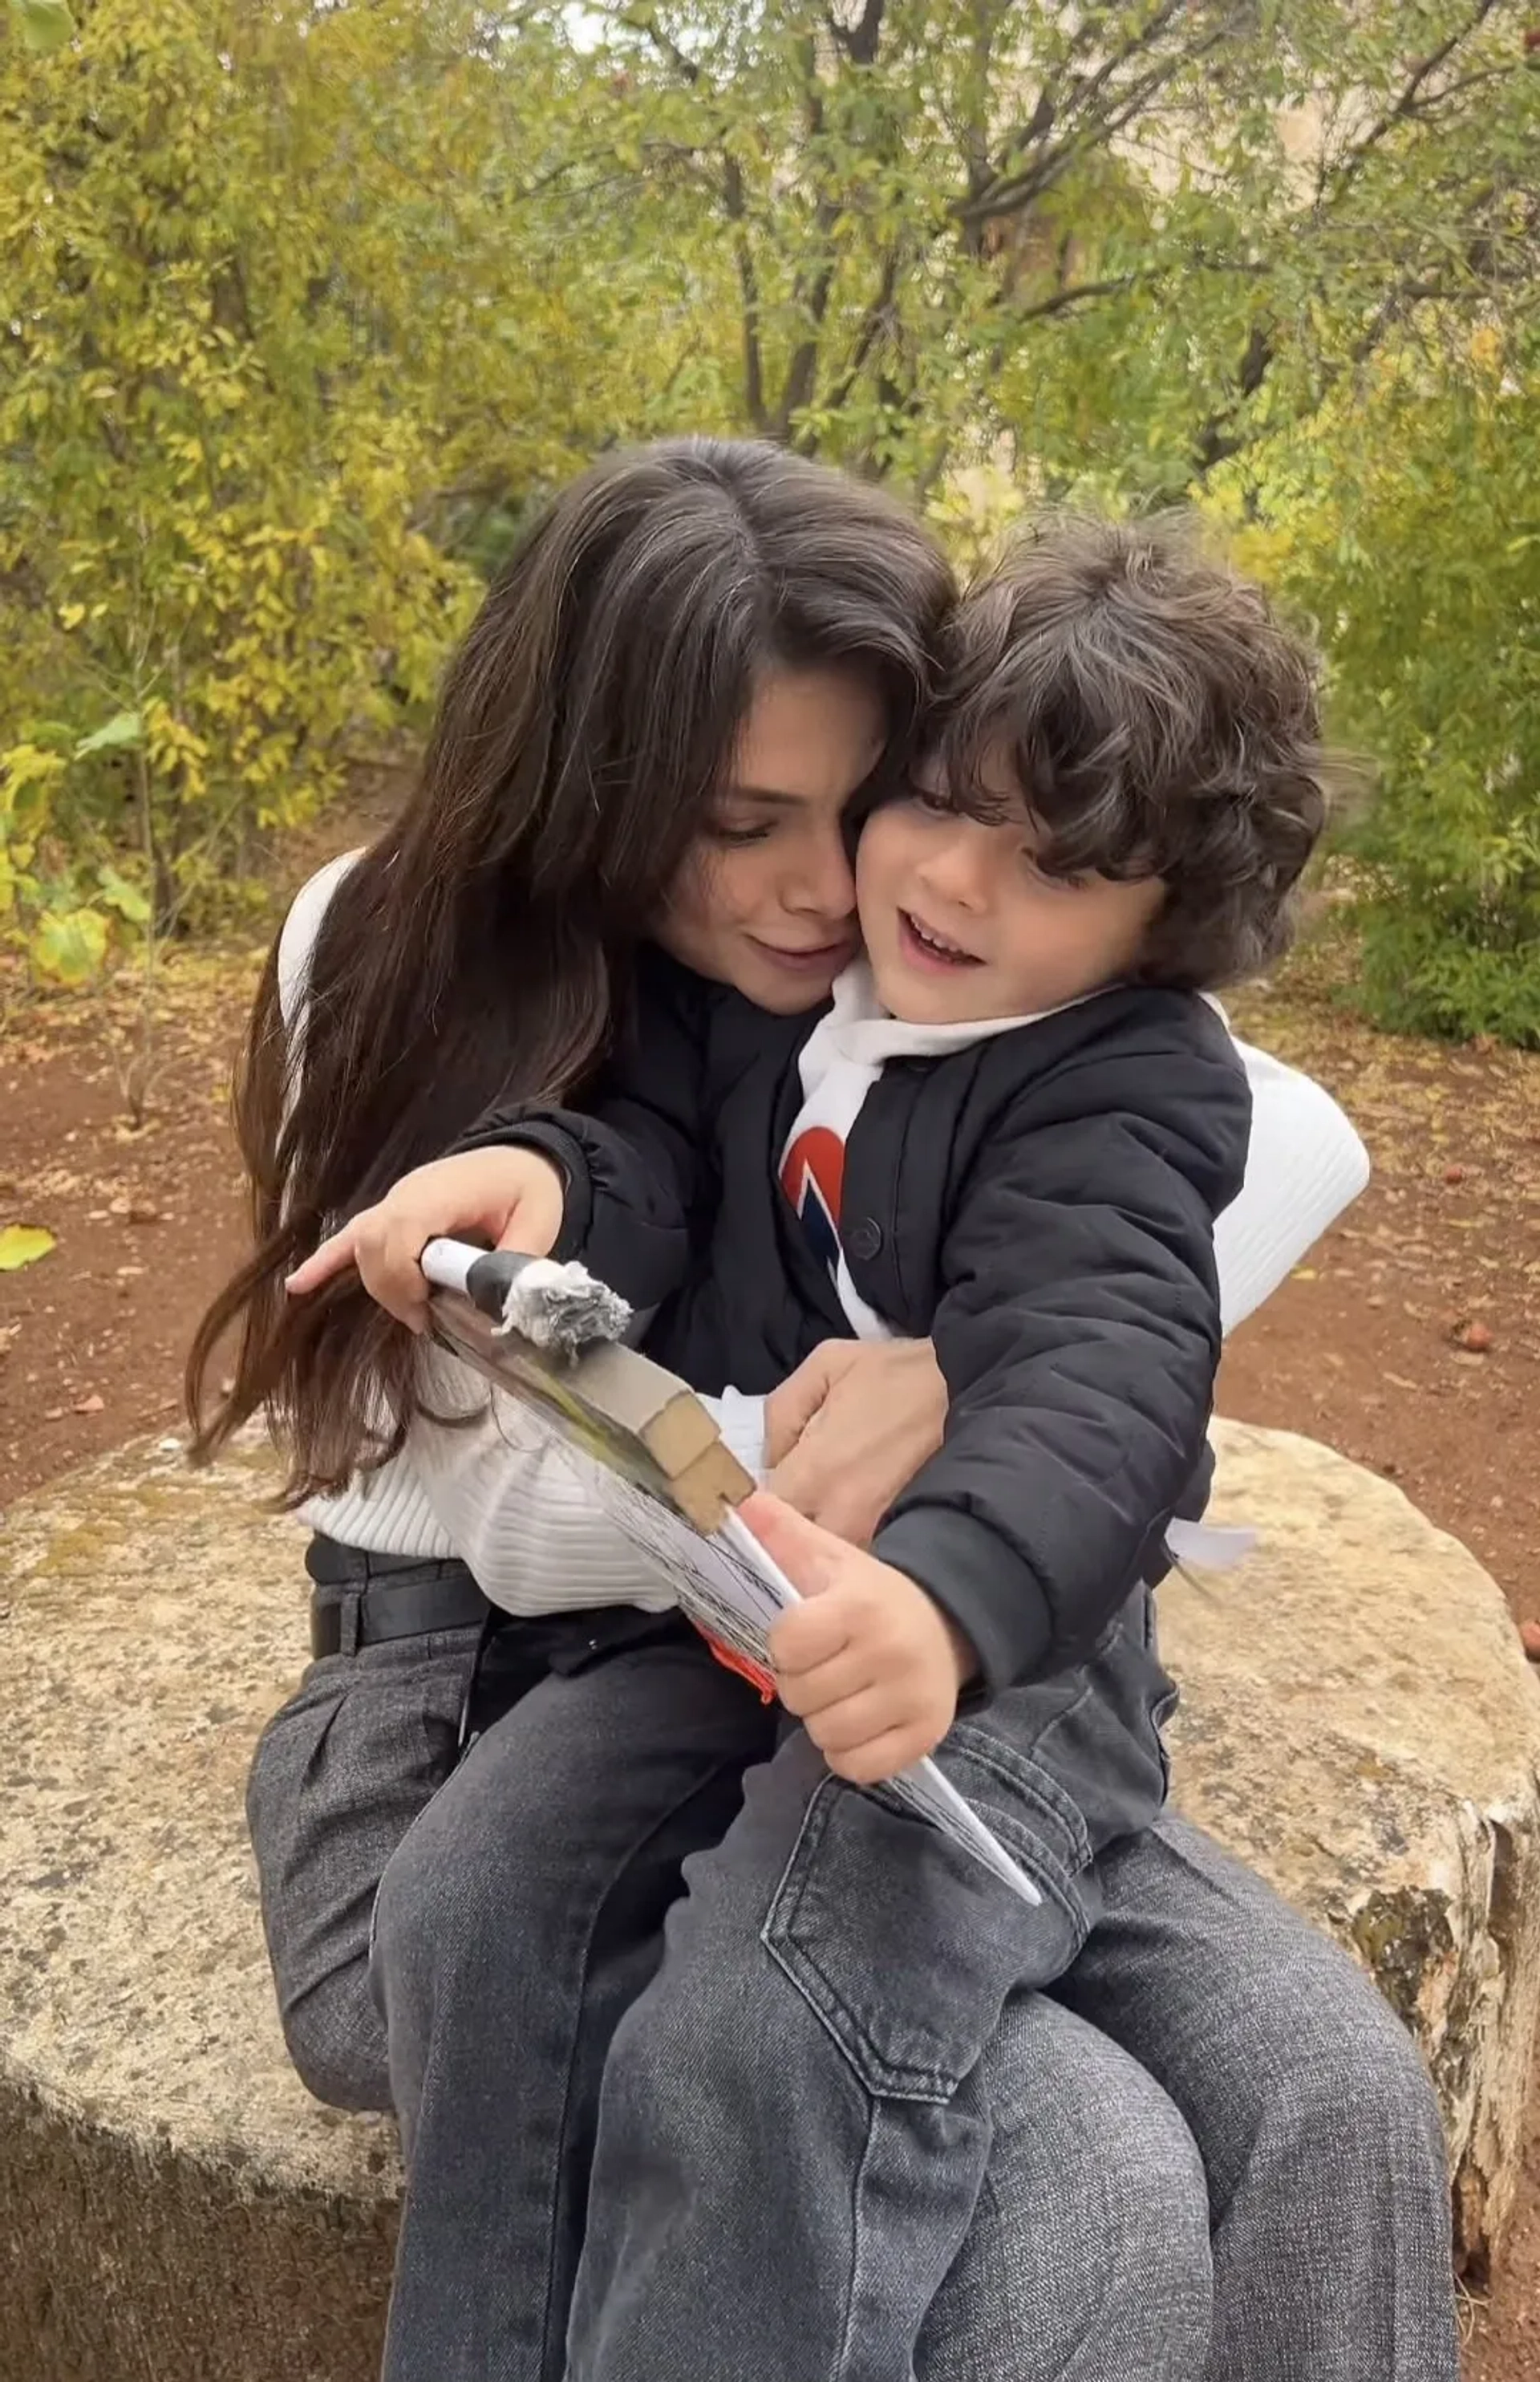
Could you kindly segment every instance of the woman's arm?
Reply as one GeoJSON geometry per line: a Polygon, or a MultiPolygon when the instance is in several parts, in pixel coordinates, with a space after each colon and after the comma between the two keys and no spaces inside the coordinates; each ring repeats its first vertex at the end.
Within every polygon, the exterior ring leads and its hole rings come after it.
{"type": "Polygon", "coordinates": [[[538,1254],[580,1259],[637,1308],[654,1308],[678,1287],[708,1219],[711,1206],[710,1123],[715,1109],[707,1077],[711,1021],[719,992],[658,952],[642,952],[627,1025],[581,1111],[532,1102],[495,1105],[457,1145],[460,1152],[514,1148],[541,1154],[557,1168],[565,1188],[558,1237],[538,1254]]]}
{"type": "Polygon", "coordinates": [[[1369,1157],[1358,1134],[1332,1097],[1312,1079],[1264,1051],[1236,1040],[1252,1092],[1253,1115],[1250,1146],[1242,1189],[1216,1223],[1215,1238],[1224,1329],[1228,1335],[1281,1285],[1316,1240],[1362,1193],[1371,1176],[1369,1157]]]}
{"type": "Polygon", "coordinates": [[[582,1111],[533,1102],[495,1102],[466,1133],[453,1152],[403,1175],[378,1202],[345,1220],[287,1279],[289,1294],[303,1296],[353,1265],[373,1298],[416,1332],[427,1326],[429,1289],[419,1260],[424,1246],[434,1237],[472,1237],[528,1255],[581,1260],[639,1312],[654,1310],[680,1283],[694,1243],[709,1226],[711,1170],[707,1148],[705,1070],[712,989],[656,953],[639,973],[636,1003],[625,1038],[582,1111]]]}

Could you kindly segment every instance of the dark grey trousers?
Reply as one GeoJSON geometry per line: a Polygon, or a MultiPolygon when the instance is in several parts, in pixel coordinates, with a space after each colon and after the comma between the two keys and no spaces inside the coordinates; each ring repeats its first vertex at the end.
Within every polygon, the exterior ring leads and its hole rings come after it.
{"type": "MultiPolygon", "coordinates": [[[[637,2011],[612,2077],[646,2080],[636,2106],[656,2115],[662,2078],[675,2076],[664,2206],[679,2207],[678,2178],[724,2155],[691,2220],[774,2243],[799,2186],[788,2162],[746,2160],[743,2127],[689,2137],[693,2111],[724,2107],[735,2061],[753,2066],[760,2011],[744,1981],[781,2015],[814,2005],[749,1931],[759,1962],[693,1960],[688,2071],[650,1983],[684,1854],[721,1832],[736,1804],[745,1728],[774,1726],[726,1674],[653,1750],[678,1774],[653,1783],[644,1834],[624,1794],[566,1810],[531,1796],[545,1751],[569,1764],[574,1727],[600,1763],[628,1775],[643,1747],[627,1743],[600,1671],[571,1670],[515,1709],[445,1784],[471,1640],[464,1636],[385,1646],[316,1664],[258,1749],[249,1800],[280,2004],[296,2064],[322,2098],[401,2110],[411,2167],[388,2352],[391,2382],[491,2382],[560,2375],[602,2067],[624,2009],[637,2011]],[[548,1938],[552,1892],[577,1860],[589,1879],[566,1936],[548,1938]],[[376,1974],[389,2040],[368,1986],[368,1941],[378,1885],[376,1974]]],[[[1193,1831],[1165,1821],[1100,1863],[1101,1919],[1053,1998],[1012,1994],[973,2076],[970,2119],[984,2171],[972,2224],[935,2301],[913,2359],[925,2382],[1451,2382],[1456,2371],[1443,2153],[1430,2092],[1408,2041],[1351,1963],[1193,1831]]],[[[653,2210],[640,2135],[621,2130],[615,2193],[602,2128],[593,2207],[597,2264],[577,2280],[576,2376],[602,2337],[607,2376],[845,2376],[839,2346],[816,2363],[734,2331],[726,2292],[703,2335],[715,2262],[672,2265],[668,2237],[627,2236],[628,2211],[653,2210]],[[662,2295],[627,2300],[649,2263],[662,2295]]],[[[855,2229],[822,2230],[849,2290],[860,2272],[855,2229]]],[[[675,1922],[713,1946],[713,1902],[692,1893],[675,1922]]],[[[678,1688],[709,1679],[691,1649],[678,1648],[678,1688]]],[[[941,2262],[899,2278],[923,2305],[941,2262]]],[[[844,2118],[862,2107],[860,2079],[839,2086],[844,2118]]]]}

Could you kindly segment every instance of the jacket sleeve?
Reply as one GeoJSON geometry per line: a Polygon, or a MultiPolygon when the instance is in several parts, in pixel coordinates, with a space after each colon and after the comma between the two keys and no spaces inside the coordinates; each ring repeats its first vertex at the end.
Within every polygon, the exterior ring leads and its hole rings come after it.
{"type": "Polygon", "coordinates": [[[1239,1190],[1245,1163],[1250,1102],[1243,1074],[1216,1021],[1162,1011],[1162,1023],[1083,1051],[1017,1095],[984,1138],[942,1249],[944,1286],[932,1333],[951,1403],[944,1443],[892,1506],[873,1551],[923,1586],[972,1642],[988,1695],[1083,1661],[1141,1577],[1204,1454],[1221,1337],[1213,1221],[1239,1190]]]}
{"type": "Polygon", "coordinates": [[[526,1102],[498,1103],[484,1113],[455,1147],[459,1151],[502,1146],[535,1148],[553,1160],[565,1175],[567,1195],[562,1231],[553,1254],[559,1259],[579,1259],[637,1309],[653,1309],[678,1287],[687,1269],[691,1224],[709,1196],[712,1176],[706,1071],[715,1000],[712,988],[670,963],[648,954],[621,1039],[602,1071],[585,1111],[526,1102]]]}

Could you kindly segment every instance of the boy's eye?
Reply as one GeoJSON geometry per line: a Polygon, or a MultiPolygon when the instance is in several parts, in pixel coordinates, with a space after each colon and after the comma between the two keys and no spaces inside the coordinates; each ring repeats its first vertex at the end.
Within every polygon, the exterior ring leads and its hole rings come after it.
{"type": "Polygon", "coordinates": [[[952,816],[956,807],[945,791],[924,783],[915,783],[911,790],[911,799],[929,814],[935,816],[952,816]]]}
{"type": "Polygon", "coordinates": [[[1063,875],[1048,873],[1042,868],[1032,846],[1021,846],[1021,857],[1028,874],[1038,883],[1047,890],[1063,893],[1082,892],[1092,880],[1088,874],[1063,875]]]}

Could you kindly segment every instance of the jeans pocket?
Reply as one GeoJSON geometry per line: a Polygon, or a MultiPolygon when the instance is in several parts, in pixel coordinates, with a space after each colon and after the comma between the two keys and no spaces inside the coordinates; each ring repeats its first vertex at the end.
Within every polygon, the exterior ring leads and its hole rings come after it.
{"type": "Polygon", "coordinates": [[[245,1791],[247,1822],[259,1875],[264,1925],[281,1991],[352,1946],[361,1951],[366,1910],[385,1863],[406,1831],[454,1768],[459,1705],[477,1633],[473,1629],[381,1646],[358,1655],[326,1657],[310,1666],[294,1694],[265,1725],[255,1750],[245,1791]]]}
{"type": "Polygon", "coordinates": [[[996,2032],[1008,1994],[1062,1972],[1078,1952],[1087,1924],[1068,1843],[1049,1844],[1009,1811],[994,1760],[981,1764],[957,1731],[947,1744],[947,1772],[1030,1869],[1045,1897],[1036,1909],[1024,1904],[961,1848],[889,1798],[826,1778],[815,1788],[763,1929],[763,1941],[771,1957],[812,2008],[869,2093],[885,2098],[945,2103],[952,2097],[996,2032]]]}

